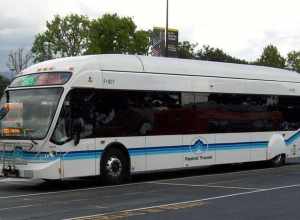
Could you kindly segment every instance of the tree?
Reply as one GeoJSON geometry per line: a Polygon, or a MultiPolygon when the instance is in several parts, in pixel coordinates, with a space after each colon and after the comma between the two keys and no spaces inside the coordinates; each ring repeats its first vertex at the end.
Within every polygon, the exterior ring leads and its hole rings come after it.
{"type": "Polygon", "coordinates": [[[210,47],[209,45],[203,45],[203,46],[197,53],[197,58],[201,60],[215,61],[220,62],[236,63],[241,64],[247,64],[248,62],[244,60],[239,59],[231,56],[225,53],[222,49],[210,47]]]}
{"type": "Polygon", "coordinates": [[[22,70],[29,66],[32,60],[32,56],[31,52],[24,50],[24,48],[18,48],[18,49],[10,51],[9,55],[8,56],[7,66],[14,75],[15,75],[19,74],[22,70]]]}
{"type": "Polygon", "coordinates": [[[53,59],[55,55],[54,54],[54,49],[52,45],[52,42],[51,44],[49,39],[48,41],[47,38],[46,33],[39,33],[35,38],[32,49],[31,50],[33,54],[34,58],[34,62],[39,62],[47,60],[53,59]]]}
{"type": "Polygon", "coordinates": [[[300,73],[300,51],[292,51],[288,53],[287,58],[287,64],[288,68],[289,68],[300,73]]]}
{"type": "Polygon", "coordinates": [[[84,54],[87,50],[88,46],[88,37],[90,25],[89,19],[85,16],[81,15],[72,14],[62,18],[57,14],[52,21],[46,23],[47,29],[45,32],[38,34],[35,38],[32,49],[32,52],[34,56],[34,61],[38,62],[58,57],[75,56],[84,54]]]}
{"type": "Polygon", "coordinates": [[[195,58],[195,51],[194,51],[197,45],[198,44],[191,43],[188,41],[182,41],[184,42],[179,42],[177,48],[177,52],[178,58],[191,59],[195,58]]]}
{"type": "Polygon", "coordinates": [[[272,45],[267,45],[269,46],[265,47],[260,57],[254,64],[259,65],[274,67],[279,68],[285,68],[285,61],[284,57],[281,56],[277,48],[278,47],[276,47],[272,45]]]}
{"type": "Polygon", "coordinates": [[[99,18],[96,19],[91,22],[89,38],[89,47],[86,54],[112,53],[133,54],[148,54],[150,43],[150,34],[146,31],[141,30],[137,31],[136,26],[132,19],[129,17],[120,17],[116,14],[106,14],[99,18]]]}

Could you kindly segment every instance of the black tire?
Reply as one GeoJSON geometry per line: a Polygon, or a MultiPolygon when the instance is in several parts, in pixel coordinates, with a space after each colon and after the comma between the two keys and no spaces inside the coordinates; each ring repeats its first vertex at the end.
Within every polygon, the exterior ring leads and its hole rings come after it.
{"type": "Polygon", "coordinates": [[[277,156],[270,160],[270,165],[273,167],[279,167],[284,165],[285,163],[285,155],[283,154],[281,154],[277,156]]]}
{"type": "Polygon", "coordinates": [[[129,180],[130,175],[128,158],[125,153],[121,150],[116,148],[111,148],[107,150],[106,150],[103,155],[101,161],[100,170],[101,168],[101,178],[105,183],[114,185],[123,183],[129,180]]]}
{"type": "Polygon", "coordinates": [[[56,186],[61,186],[63,184],[63,180],[61,179],[43,179],[45,184],[47,185],[56,186]]]}

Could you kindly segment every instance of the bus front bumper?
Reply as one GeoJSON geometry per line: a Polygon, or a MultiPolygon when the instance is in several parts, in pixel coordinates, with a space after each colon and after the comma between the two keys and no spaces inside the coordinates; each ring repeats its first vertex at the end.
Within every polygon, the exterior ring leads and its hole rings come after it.
{"type": "Polygon", "coordinates": [[[1,172],[3,176],[10,176],[23,178],[36,179],[59,179],[62,177],[61,168],[61,163],[60,159],[58,159],[53,161],[47,162],[43,162],[39,163],[37,162],[31,163],[29,162],[25,165],[16,165],[12,166],[6,165],[1,164],[0,167],[1,172]]]}

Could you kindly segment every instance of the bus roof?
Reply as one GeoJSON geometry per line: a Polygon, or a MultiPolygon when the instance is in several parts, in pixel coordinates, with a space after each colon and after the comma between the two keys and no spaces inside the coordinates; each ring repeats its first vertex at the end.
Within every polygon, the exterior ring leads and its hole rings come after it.
{"type": "Polygon", "coordinates": [[[48,68],[52,68],[52,71],[69,71],[70,69],[74,69],[74,73],[87,70],[117,71],[122,72],[143,72],[176,75],[186,75],[216,77],[263,80],[270,80],[296,82],[300,82],[300,76],[297,72],[283,69],[253,65],[237,64],[218,62],[195,60],[146,56],[130,55],[106,54],[100,55],[93,55],[73,57],[55,59],[36,64],[24,70],[22,74],[26,74],[40,72],[48,68]]]}

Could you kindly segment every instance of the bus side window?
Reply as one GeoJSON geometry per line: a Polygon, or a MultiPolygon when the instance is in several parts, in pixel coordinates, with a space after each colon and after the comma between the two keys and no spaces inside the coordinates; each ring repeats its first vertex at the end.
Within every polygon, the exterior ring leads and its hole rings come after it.
{"type": "Polygon", "coordinates": [[[80,134],[80,138],[89,138],[93,137],[94,123],[94,113],[95,109],[94,102],[94,97],[95,95],[94,90],[88,89],[76,89],[72,91],[70,103],[71,103],[71,117],[73,122],[76,118],[82,120],[83,124],[83,128],[80,134]]]}

